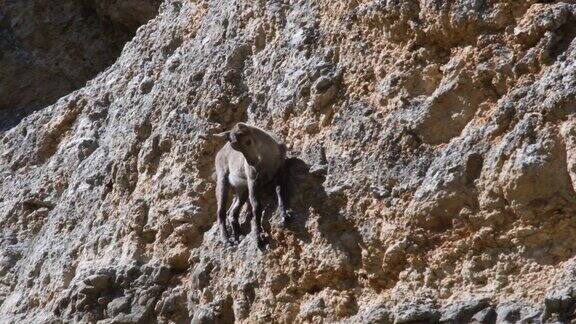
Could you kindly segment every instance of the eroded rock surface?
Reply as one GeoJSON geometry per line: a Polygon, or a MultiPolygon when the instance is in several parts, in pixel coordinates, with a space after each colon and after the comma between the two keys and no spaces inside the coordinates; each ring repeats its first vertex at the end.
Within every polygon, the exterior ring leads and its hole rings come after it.
{"type": "MultiPolygon", "coordinates": [[[[139,29],[115,63],[85,86],[26,118],[0,139],[0,317],[10,322],[65,321],[213,323],[217,322],[406,322],[485,323],[563,321],[574,320],[576,233],[576,130],[574,121],[576,85],[576,4],[552,1],[191,1],[165,0],[156,17],[139,29]],[[295,215],[287,229],[280,227],[272,196],[266,210],[266,227],[273,238],[266,252],[259,251],[244,219],[245,239],[234,248],[221,243],[216,224],[212,176],[213,158],[221,144],[200,135],[219,131],[245,120],[278,133],[290,147],[290,201],[295,215]]],[[[98,10],[114,10],[104,1],[98,10]]]]}

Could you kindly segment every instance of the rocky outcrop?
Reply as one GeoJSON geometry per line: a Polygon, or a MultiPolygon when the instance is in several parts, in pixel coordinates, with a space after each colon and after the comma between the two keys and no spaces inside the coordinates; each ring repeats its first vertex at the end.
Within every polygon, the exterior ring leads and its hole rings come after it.
{"type": "MultiPolygon", "coordinates": [[[[86,85],[24,119],[0,139],[1,317],[10,322],[50,321],[157,322],[365,322],[386,323],[428,322],[465,323],[571,321],[576,303],[574,283],[576,181],[574,129],[576,4],[551,1],[342,1],[256,2],[165,0],[157,16],[139,30],[113,65],[86,85]],[[260,251],[251,237],[232,247],[221,243],[215,223],[215,201],[211,177],[214,156],[221,144],[200,135],[221,130],[246,120],[279,134],[290,148],[290,203],[295,215],[286,229],[281,227],[270,195],[264,219],[272,240],[266,251],[260,251]]],[[[242,216],[243,228],[249,237],[249,220],[242,216]]]]}

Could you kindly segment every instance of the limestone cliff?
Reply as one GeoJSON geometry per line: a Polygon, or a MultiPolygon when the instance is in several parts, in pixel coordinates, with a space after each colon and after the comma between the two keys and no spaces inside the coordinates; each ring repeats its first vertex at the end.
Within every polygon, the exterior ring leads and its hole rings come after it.
{"type": "Polygon", "coordinates": [[[9,323],[58,321],[115,323],[336,322],[396,323],[411,322],[481,323],[569,321],[575,317],[576,277],[576,123],[576,6],[572,1],[430,0],[316,1],[165,0],[156,15],[127,43],[116,62],[80,89],[25,118],[0,137],[0,318],[9,323]],[[235,248],[221,243],[215,223],[214,185],[211,179],[214,155],[221,144],[200,135],[223,130],[245,120],[277,133],[290,148],[290,203],[295,215],[287,229],[279,226],[273,198],[268,201],[265,224],[273,240],[265,253],[258,249],[245,221],[246,238],[235,248]]]}

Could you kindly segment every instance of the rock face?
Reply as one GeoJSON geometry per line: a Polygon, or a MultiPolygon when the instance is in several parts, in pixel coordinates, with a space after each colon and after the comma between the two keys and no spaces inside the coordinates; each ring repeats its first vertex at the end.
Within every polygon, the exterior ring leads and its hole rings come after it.
{"type": "MultiPolygon", "coordinates": [[[[156,16],[136,33],[114,64],[83,87],[24,119],[0,138],[0,318],[10,322],[68,321],[112,323],[163,322],[344,322],[399,323],[408,322],[483,323],[572,321],[576,304],[576,192],[576,40],[576,4],[552,1],[194,1],[166,0],[156,16]],[[266,251],[258,250],[246,219],[243,226],[247,235],[237,247],[221,243],[215,221],[214,185],[211,179],[214,155],[222,144],[200,135],[227,129],[239,121],[247,121],[277,133],[290,147],[290,204],[295,213],[287,229],[280,227],[272,194],[264,217],[272,240],[266,251]]],[[[93,6],[125,22],[134,11],[120,12],[107,0],[93,6]]]]}
{"type": "Polygon", "coordinates": [[[65,0],[58,1],[40,0],[1,0],[0,6],[0,83],[0,132],[15,125],[20,119],[34,110],[52,104],[59,98],[83,86],[86,82],[115,61],[125,43],[132,38],[137,27],[156,15],[160,0],[105,1],[65,0]]]}

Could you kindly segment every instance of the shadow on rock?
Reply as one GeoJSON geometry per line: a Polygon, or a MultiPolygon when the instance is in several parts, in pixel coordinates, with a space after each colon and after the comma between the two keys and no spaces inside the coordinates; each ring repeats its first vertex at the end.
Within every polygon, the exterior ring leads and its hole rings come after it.
{"type": "Polygon", "coordinates": [[[288,182],[287,189],[288,205],[294,210],[287,224],[287,228],[292,231],[297,238],[305,243],[310,243],[311,235],[306,227],[306,223],[313,213],[318,215],[318,227],[321,236],[327,240],[334,249],[344,252],[349,258],[354,266],[359,265],[361,253],[360,245],[361,238],[354,224],[340,214],[340,210],[347,204],[347,198],[344,191],[347,187],[341,186],[334,187],[327,190],[324,186],[327,172],[327,166],[310,166],[300,159],[296,158],[288,158],[287,163],[288,182]]]}
{"type": "MultiPolygon", "coordinates": [[[[318,216],[318,229],[322,237],[328,241],[335,250],[340,251],[347,255],[353,266],[357,266],[360,262],[361,252],[360,244],[361,238],[354,224],[340,214],[339,210],[347,204],[347,198],[344,192],[346,186],[336,186],[327,190],[324,186],[327,170],[327,166],[311,166],[301,159],[293,157],[286,160],[287,183],[286,188],[286,200],[289,216],[285,224],[281,223],[277,209],[277,199],[272,184],[262,187],[260,194],[264,207],[263,226],[266,233],[272,233],[272,227],[282,227],[297,239],[306,244],[310,244],[313,236],[307,223],[313,214],[318,216]]],[[[245,208],[240,218],[241,229],[245,236],[250,239],[253,226],[252,213],[248,212],[245,208]]],[[[270,235],[265,249],[273,249],[279,246],[285,238],[281,231],[274,236],[270,235]]]]}

